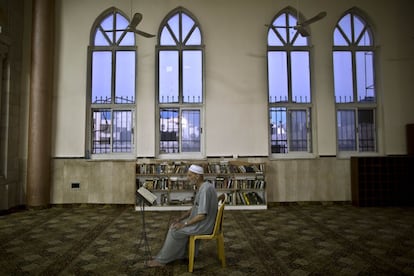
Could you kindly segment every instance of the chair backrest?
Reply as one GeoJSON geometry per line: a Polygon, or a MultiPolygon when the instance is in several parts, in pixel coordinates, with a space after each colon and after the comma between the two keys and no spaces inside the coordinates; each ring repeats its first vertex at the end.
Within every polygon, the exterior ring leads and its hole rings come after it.
{"type": "Polygon", "coordinates": [[[222,230],[222,226],[224,209],[227,196],[228,195],[224,194],[224,199],[221,200],[220,199],[217,213],[214,227],[212,235],[214,236],[219,234],[222,230]]]}

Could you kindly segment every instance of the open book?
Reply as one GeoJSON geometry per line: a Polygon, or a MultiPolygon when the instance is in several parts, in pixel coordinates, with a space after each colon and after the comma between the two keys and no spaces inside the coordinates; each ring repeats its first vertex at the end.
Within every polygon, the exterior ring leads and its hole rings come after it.
{"type": "Polygon", "coordinates": [[[157,198],[156,195],[155,195],[145,188],[144,187],[140,187],[137,191],[140,196],[145,200],[148,205],[153,205],[157,198]]]}

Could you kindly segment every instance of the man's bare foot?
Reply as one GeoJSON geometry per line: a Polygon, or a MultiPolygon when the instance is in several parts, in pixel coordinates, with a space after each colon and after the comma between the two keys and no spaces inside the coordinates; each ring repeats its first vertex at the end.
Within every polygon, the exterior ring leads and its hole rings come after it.
{"type": "Polygon", "coordinates": [[[165,264],[159,263],[157,260],[153,259],[154,260],[147,261],[146,264],[147,267],[161,267],[165,266],[165,264]]]}

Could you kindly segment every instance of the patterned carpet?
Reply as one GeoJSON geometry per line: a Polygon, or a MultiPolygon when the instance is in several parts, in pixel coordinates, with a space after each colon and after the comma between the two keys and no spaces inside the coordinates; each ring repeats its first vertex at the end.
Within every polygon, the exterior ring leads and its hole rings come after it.
{"type": "MultiPolygon", "coordinates": [[[[204,241],[195,262],[194,275],[414,275],[414,207],[357,208],[347,204],[313,204],[295,205],[291,204],[272,207],[264,211],[225,211],[224,224],[227,267],[222,269],[217,259],[215,241],[204,241]]],[[[189,275],[186,261],[177,261],[162,268],[144,268],[145,251],[140,246],[142,216],[131,206],[86,205],[65,207],[61,206],[35,211],[21,211],[0,216],[0,275],[189,275]]],[[[147,234],[152,254],[156,254],[161,247],[171,217],[178,214],[173,212],[145,212],[147,234]]]]}

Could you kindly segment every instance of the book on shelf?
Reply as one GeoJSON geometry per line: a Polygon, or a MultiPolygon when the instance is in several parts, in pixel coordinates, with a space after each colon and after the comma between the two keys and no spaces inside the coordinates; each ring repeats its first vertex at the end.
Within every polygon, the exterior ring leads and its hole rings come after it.
{"type": "Polygon", "coordinates": [[[181,201],[177,199],[171,199],[169,202],[170,205],[182,205],[182,201],[181,201]]]}
{"type": "Polygon", "coordinates": [[[141,186],[149,190],[153,190],[154,188],[154,179],[146,179],[141,186]]]}
{"type": "Polygon", "coordinates": [[[248,197],[246,192],[242,192],[242,195],[244,199],[245,205],[250,205],[250,202],[249,197],[248,197]]]}
{"type": "Polygon", "coordinates": [[[167,193],[163,193],[161,194],[160,203],[162,205],[168,205],[168,200],[169,202],[168,198],[168,194],[167,193]]]}
{"type": "Polygon", "coordinates": [[[252,198],[252,200],[253,200],[255,204],[259,204],[260,205],[264,204],[264,201],[262,197],[256,192],[251,192],[249,193],[252,198]]]}
{"type": "Polygon", "coordinates": [[[227,182],[226,188],[228,189],[232,189],[233,187],[233,179],[231,178],[229,178],[227,182]]]}
{"type": "Polygon", "coordinates": [[[236,205],[245,205],[245,203],[244,199],[241,194],[242,193],[237,192],[235,193],[236,197],[236,205]]]}
{"type": "Polygon", "coordinates": [[[262,199],[258,193],[254,192],[246,192],[238,191],[240,192],[236,192],[236,204],[241,205],[260,205],[264,204],[264,200],[262,199]]]}
{"type": "Polygon", "coordinates": [[[164,177],[158,178],[159,177],[154,177],[156,178],[146,179],[140,183],[142,183],[142,185],[141,186],[149,190],[164,190],[168,189],[169,186],[168,179],[164,177]]]}
{"type": "Polygon", "coordinates": [[[214,184],[216,189],[223,189],[225,186],[226,179],[225,178],[221,176],[217,176],[215,179],[214,184]]]}

